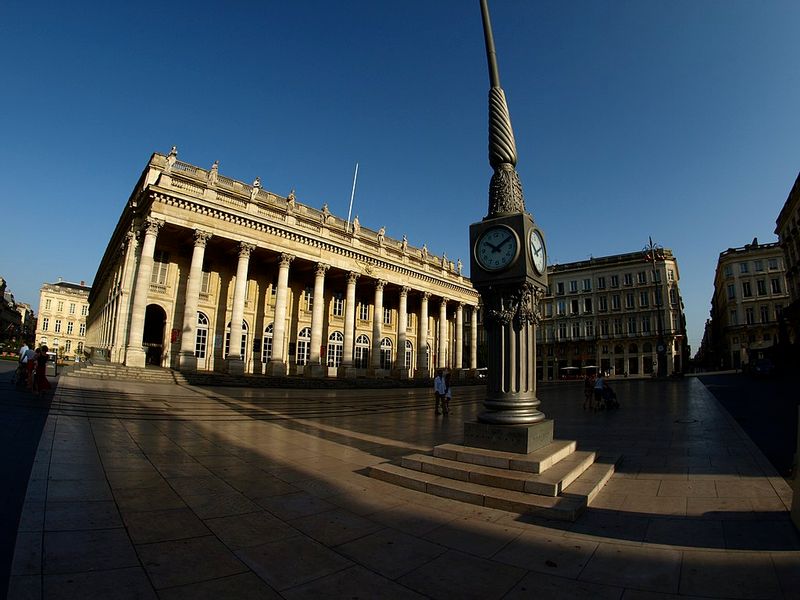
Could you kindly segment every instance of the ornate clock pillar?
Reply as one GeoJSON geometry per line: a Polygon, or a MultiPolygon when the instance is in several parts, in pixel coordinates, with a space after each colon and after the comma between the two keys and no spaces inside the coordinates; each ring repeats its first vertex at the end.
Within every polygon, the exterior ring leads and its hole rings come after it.
{"type": "Polygon", "coordinates": [[[488,373],[487,396],[477,422],[465,422],[465,445],[524,453],[532,452],[552,441],[553,424],[538,408],[540,403],[536,394],[536,327],[540,319],[539,306],[546,287],[546,249],[543,234],[525,208],[522,186],[515,168],[517,161],[515,142],[504,92],[500,85],[494,43],[486,0],[480,0],[490,78],[489,105],[489,162],[494,171],[489,186],[488,213],[482,220],[470,226],[471,264],[471,281],[482,296],[484,307],[484,325],[487,335],[488,373]]]}

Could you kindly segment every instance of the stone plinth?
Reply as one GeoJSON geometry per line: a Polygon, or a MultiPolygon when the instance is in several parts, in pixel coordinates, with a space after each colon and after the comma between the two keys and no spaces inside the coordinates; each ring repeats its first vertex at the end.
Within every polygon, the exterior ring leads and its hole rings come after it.
{"type": "Polygon", "coordinates": [[[326,376],[327,372],[327,367],[319,364],[315,364],[311,365],[306,365],[304,368],[304,376],[312,378],[322,378],[326,376]]]}
{"type": "Polygon", "coordinates": [[[271,376],[275,376],[282,377],[287,375],[287,369],[286,364],[282,361],[270,361],[267,365],[266,375],[271,376]]]}
{"type": "Polygon", "coordinates": [[[244,361],[238,357],[233,358],[226,358],[226,364],[227,372],[232,375],[240,375],[244,374],[244,361]]]}
{"type": "Polygon", "coordinates": [[[352,366],[340,366],[337,371],[337,377],[341,379],[355,379],[357,376],[357,369],[352,366]]]}
{"type": "Polygon", "coordinates": [[[192,372],[197,370],[197,357],[193,354],[180,354],[178,358],[178,363],[180,371],[192,372]]]}
{"type": "Polygon", "coordinates": [[[553,442],[553,419],[546,419],[530,425],[507,425],[487,424],[474,421],[464,423],[464,446],[527,454],[553,442]]]}

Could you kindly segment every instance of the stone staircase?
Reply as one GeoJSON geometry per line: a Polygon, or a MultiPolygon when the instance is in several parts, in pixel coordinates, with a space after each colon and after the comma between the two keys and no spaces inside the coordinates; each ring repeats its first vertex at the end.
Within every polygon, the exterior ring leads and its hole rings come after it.
{"type": "Polygon", "coordinates": [[[399,464],[389,462],[371,466],[368,473],[371,477],[414,490],[482,506],[556,520],[575,521],[613,474],[620,456],[598,456],[592,451],[578,451],[576,441],[555,440],[545,446],[528,454],[498,451],[452,444],[446,444],[435,447],[432,454],[413,454],[401,458],[399,464]]]}
{"type": "Polygon", "coordinates": [[[173,370],[159,367],[149,366],[144,368],[130,367],[118,364],[101,362],[87,362],[79,365],[71,366],[60,374],[65,377],[76,377],[107,380],[119,380],[166,384],[182,383],[186,384],[187,380],[181,373],[173,370]]]}

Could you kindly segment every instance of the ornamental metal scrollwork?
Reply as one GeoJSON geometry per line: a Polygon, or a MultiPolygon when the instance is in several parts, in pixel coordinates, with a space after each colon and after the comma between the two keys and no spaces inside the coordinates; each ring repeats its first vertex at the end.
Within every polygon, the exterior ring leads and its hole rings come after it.
{"type": "Polygon", "coordinates": [[[541,322],[541,311],[540,304],[544,294],[544,289],[531,283],[527,282],[517,288],[497,293],[489,300],[496,307],[487,307],[487,318],[503,326],[513,323],[517,326],[523,326],[531,324],[537,324],[541,322]]]}

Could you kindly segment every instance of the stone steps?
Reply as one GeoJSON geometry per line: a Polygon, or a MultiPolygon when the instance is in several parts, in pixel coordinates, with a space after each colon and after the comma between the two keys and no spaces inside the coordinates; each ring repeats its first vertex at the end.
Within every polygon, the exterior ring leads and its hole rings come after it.
{"type": "Polygon", "coordinates": [[[67,377],[76,377],[106,380],[119,380],[138,381],[148,383],[186,383],[186,380],[181,373],[167,369],[155,367],[138,368],[134,367],[127,367],[123,365],[86,363],[78,367],[72,367],[61,374],[67,377]]]}
{"type": "Polygon", "coordinates": [[[578,451],[563,459],[551,468],[540,474],[536,474],[513,470],[471,464],[419,454],[402,457],[400,465],[405,468],[463,481],[467,481],[487,486],[547,496],[556,497],[594,463],[595,452],[578,451]]]}
{"type": "Polygon", "coordinates": [[[414,490],[477,505],[557,520],[575,521],[613,474],[620,456],[599,456],[593,451],[578,451],[576,441],[554,440],[549,444],[529,454],[496,451],[454,444],[445,444],[435,447],[431,454],[413,454],[402,457],[397,464],[389,462],[371,466],[368,473],[371,477],[414,490]]]}

